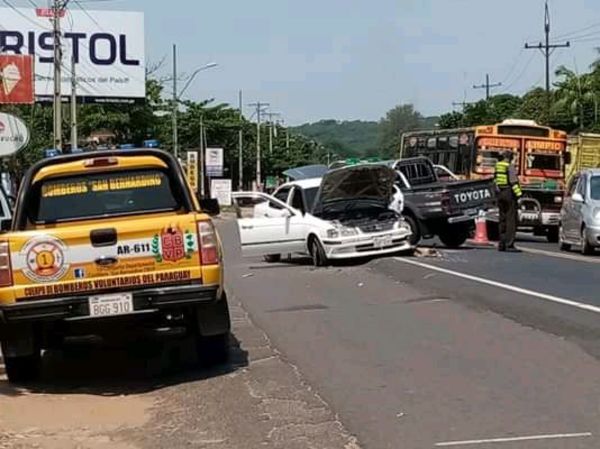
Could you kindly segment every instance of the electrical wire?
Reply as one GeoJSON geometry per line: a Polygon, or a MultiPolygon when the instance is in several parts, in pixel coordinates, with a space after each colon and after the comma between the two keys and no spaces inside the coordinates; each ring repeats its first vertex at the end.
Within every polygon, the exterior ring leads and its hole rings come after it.
{"type": "Polygon", "coordinates": [[[52,31],[52,29],[43,25],[38,22],[37,22],[26,15],[19,9],[9,2],[9,0],[3,0],[4,3],[15,12],[23,18],[29,22],[37,27],[40,27],[46,30],[51,31],[52,31]]]}

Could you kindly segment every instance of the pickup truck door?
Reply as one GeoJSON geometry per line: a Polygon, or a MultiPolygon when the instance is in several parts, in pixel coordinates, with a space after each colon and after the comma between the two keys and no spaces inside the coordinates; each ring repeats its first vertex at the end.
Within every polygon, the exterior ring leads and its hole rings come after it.
{"type": "Polygon", "coordinates": [[[252,257],[268,255],[304,252],[306,247],[306,238],[308,225],[304,216],[290,207],[286,204],[271,196],[260,192],[237,192],[232,194],[237,215],[242,253],[244,257],[252,257]],[[277,216],[265,216],[262,211],[273,209],[278,211],[277,216]]]}

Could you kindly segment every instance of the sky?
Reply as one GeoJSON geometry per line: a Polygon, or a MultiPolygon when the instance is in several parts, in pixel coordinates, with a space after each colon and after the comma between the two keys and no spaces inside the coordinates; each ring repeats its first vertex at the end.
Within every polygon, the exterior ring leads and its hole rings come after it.
{"type": "MultiPolygon", "coordinates": [[[[533,86],[544,86],[544,58],[538,50],[523,50],[524,42],[538,43],[543,37],[544,0],[253,0],[218,0],[210,2],[199,0],[119,0],[99,1],[81,0],[87,9],[119,9],[145,12],[147,62],[153,63],[167,57],[161,72],[167,75],[171,70],[171,47],[174,42],[178,47],[179,71],[189,73],[209,62],[217,62],[219,66],[201,73],[186,93],[187,98],[198,100],[208,98],[237,105],[239,89],[244,93],[244,112],[249,117],[252,109],[245,104],[258,101],[271,103],[271,111],[281,113],[287,124],[293,125],[325,119],[350,120],[379,120],[388,110],[401,103],[412,103],[423,115],[436,115],[453,109],[452,102],[473,101],[483,98],[485,91],[472,89],[472,85],[483,83],[488,72],[493,82],[502,82],[503,86],[492,92],[521,94],[533,86]]],[[[552,58],[552,69],[562,64],[584,72],[596,58],[596,46],[600,47],[600,0],[550,0],[553,42],[573,40],[571,49],[557,49],[552,58]]],[[[27,6],[30,2],[13,0],[14,5],[27,6]]]]}

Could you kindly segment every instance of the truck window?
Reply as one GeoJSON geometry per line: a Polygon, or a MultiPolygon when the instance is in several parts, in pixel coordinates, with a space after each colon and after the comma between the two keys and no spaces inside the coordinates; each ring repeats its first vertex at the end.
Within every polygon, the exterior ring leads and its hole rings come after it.
{"type": "Polygon", "coordinates": [[[142,170],[130,170],[61,177],[43,180],[33,185],[32,200],[27,209],[30,221],[37,224],[89,219],[177,210],[181,208],[181,203],[174,191],[168,174],[159,169],[146,169],[142,170]]]}

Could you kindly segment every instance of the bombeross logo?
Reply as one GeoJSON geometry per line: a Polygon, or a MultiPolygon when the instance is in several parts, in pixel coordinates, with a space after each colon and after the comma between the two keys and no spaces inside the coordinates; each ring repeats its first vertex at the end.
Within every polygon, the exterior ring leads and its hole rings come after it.
{"type": "Polygon", "coordinates": [[[67,248],[65,244],[60,240],[51,236],[42,236],[33,238],[27,242],[23,248],[22,252],[25,256],[26,264],[23,270],[23,274],[31,280],[37,282],[50,282],[59,280],[65,275],[69,268],[65,255],[67,248]]]}

